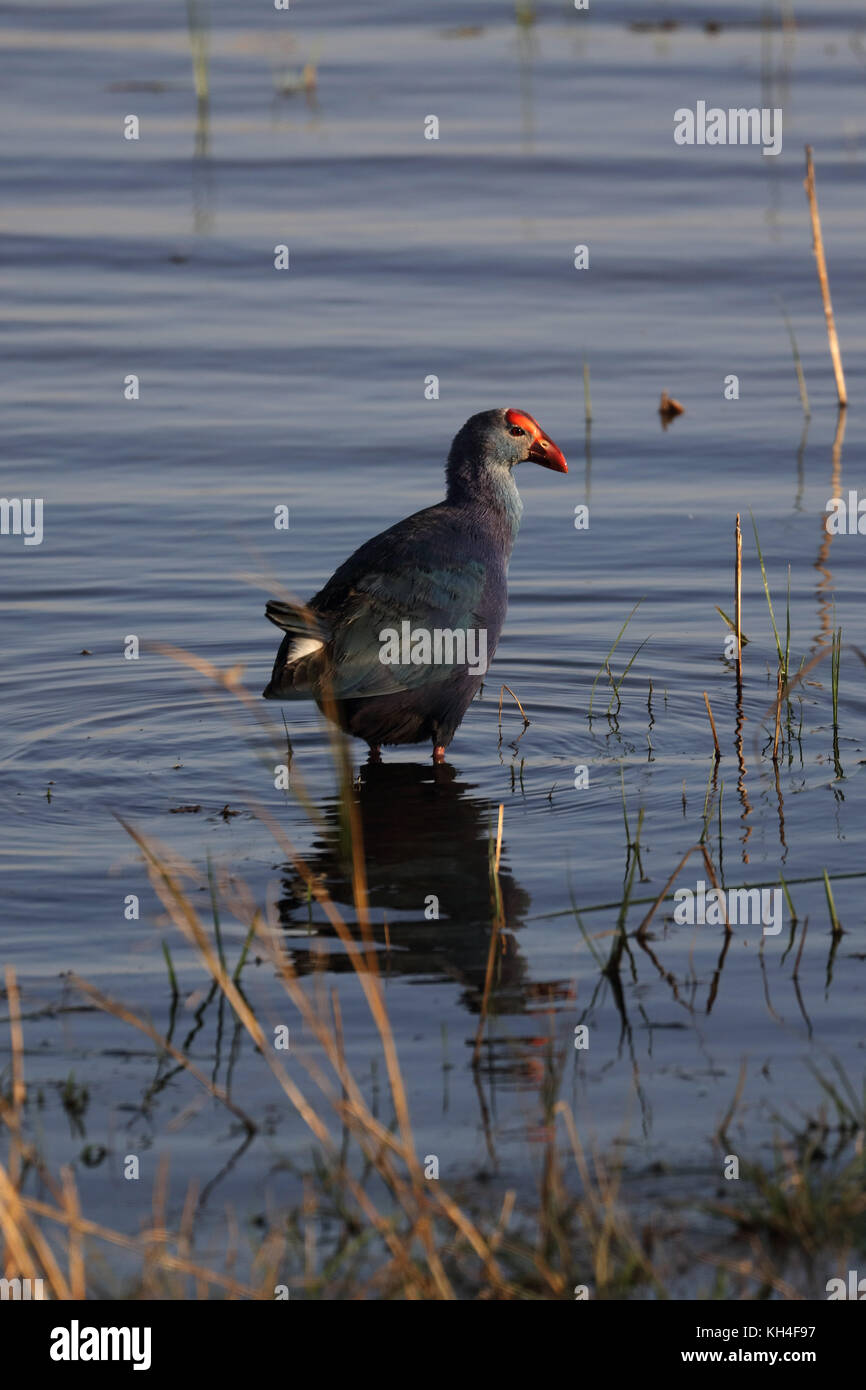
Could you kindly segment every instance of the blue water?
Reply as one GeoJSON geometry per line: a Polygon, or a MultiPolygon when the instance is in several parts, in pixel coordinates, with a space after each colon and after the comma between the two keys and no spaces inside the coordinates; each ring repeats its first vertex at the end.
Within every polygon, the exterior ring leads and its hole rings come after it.
{"type": "MultiPolygon", "coordinates": [[[[259,815],[269,811],[351,917],[350,883],[335,851],[336,787],[328,739],[314,706],[286,705],[294,762],[322,824],[273,782],[286,745],[279,707],[260,706],[272,733],[161,649],[168,643],[242,676],[254,696],[266,682],[279,637],[262,616],[270,592],[311,595],[362,540],[439,497],[450,438],[474,411],[504,404],[532,411],[570,459],[568,478],[525,466],[517,477],[526,509],[510,572],[510,612],[492,671],[438,771],[424,748],[387,751],[381,768],[353,747],[375,935],[386,951],[386,999],[407,1083],[418,1152],[440,1154],[443,1177],[460,1183],[489,1168],[496,1191],[535,1185],[545,1047],[565,1049],[564,1089],[582,1133],[602,1150],[621,1138],[632,1181],[663,1160],[673,1176],[653,1186],[656,1206],[710,1189],[719,1174],[712,1136],[748,1064],[734,1132],[748,1157],[767,1160],[777,1115],[806,1112],[821,1096],[809,1063],[862,1080],[865,936],[861,875],[864,837],[863,536],[826,536],[826,500],[865,485],[861,393],[866,357],[862,255],[866,36],[858,4],[774,10],[766,28],[755,5],[540,5],[533,25],[519,25],[505,0],[436,6],[294,3],[289,14],[210,4],[210,108],[197,119],[184,5],[158,0],[147,6],[88,3],[4,7],[7,78],[0,104],[10,140],[2,231],[2,405],[7,428],[3,495],[44,498],[44,542],[0,537],[4,793],[2,958],[17,970],[25,1008],[26,1071],[51,1163],[75,1162],[84,1204],[101,1219],[137,1229],[159,1155],[170,1159],[175,1212],[192,1177],[208,1192],[202,1222],[298,1195],[280,1162],[308,1154],[311,1139],[249,1044],[202,993],[203,972],[165,917],[122,819],[188,861],[207,918],[207,868],[241,877],[286,933],[301,973],[320,943],[341,1001],[348,1059],[366,1086],[379,1045],[356,978],[259,815]],[[805,943],[795,988],[789,912],[778,937],[738,927],[720,969],[720,930],[675,926],[668,903],[654,918],[653,960],[632,941],[621,1012],[582,935],[571,904],[606,959],[641,809],[641,864],[627,921],[632,930],[701,831],[726,884],[788,882],[805,943]],[[161,1067],[149,1042],[83,1000],[62,975],[73,970],[152,1019],[269,1128],[229,1167],[239,1136],[214,1102],[171,1129],[198,1089],[181,1073],[148,1094],[161,1067]],[[673,110],[696,102],[784,108],[784,151],[674,146],[673,110]],[[489,846],[502,804],[506,936],[479,1077],[492,1117],[486,1126],[470,1061],[489,948],[489,846]],[[851,403],[841,431],[802,184],[805,142],[813,145],[826,249],[851,403]],[[822,657],[795,692],[777,781],[768,755],[777,659],[749,513],[756,521],[783,643],[789,565],[792,667],[822,657]],[[744,531],[744,776],[735,744],[736,683],[716,605],[732,613],[735,514],[744,531]],[[59,1095],[70,1073],[89,1093],[82,1133],[69,1125],[59,1095]],[[834,765],[829,643],[842,626],[837,769],[834,765]],[[813,413],[804,421],[782,305],[794,326],[813,413]],[[617,680],[642,641],[614,704],[602,665],[628,613],[641,601],[610,661],[617,680]],[[662,389],[686,406],[665,432],[656,411],[662,389]],[[832,949],[824,869],[846,934],[832,949]],[[121,1179],[125,1153],[147,1155],[140,1186],[121,1179]],[[183,997],[174,1010],[161,941],[169,942],[183,997]],[[706,690],[724,754],[714,778],[706,690]],[[280,94],[315,63],[315,91],[280,94]],[[584,425],[583,363],[591,376],[592,427],[584,425]],[[589,1051],[572,1050],[573,1027],[590,1024],[589,1051]],[[506,696],[499,730],[500,685],[519,695],[530,725],[506,696]],[[85,1143],[108,1151],[95,1169],[80,1161],[85,1143]],[[127,114],[139,115],[140,140],[122,139],[127,114]],[[289,272],[272,268],[279,243],[290,246],[289,272]],[[589,246],[589,270],[574,270],[575,245],[589,246]],[[124,400],[126,375],[140,377],[140,399],[124,400]],[[278,505],[290,507],[290,530],[273,527],[278,505]],[[124,918],[127,895],[140,897],[140,919],[124,918]],[[429,114],[439,117],[439,141],[423,139],[429,114]],[[140,638],[139,660],[123,658],[128,636],[140,638]],[[678,27],[646,32],[649,13],[678,27]]],[[[245,993],[267,1019],[287,1008],[270,969],[251,956],[242,976],[245,993]]],[[[225,949],[236,960],[246,930],[225,915],[225,949]]],[[[705,871],[694,856],[678,882],[693,886],[705,871]]]]}

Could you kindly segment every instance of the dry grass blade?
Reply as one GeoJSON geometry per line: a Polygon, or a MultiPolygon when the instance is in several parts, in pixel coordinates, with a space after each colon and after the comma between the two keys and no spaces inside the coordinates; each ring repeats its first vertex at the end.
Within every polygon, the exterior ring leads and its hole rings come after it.
{"type": "Polygon", "coordinates": [[[745,1086],[747,1071],[745,1059],[741,1064],[738,1082],[730,1105],[725,1115],[717,1128],[717,1138],[720,1144],[726,1145],[728,1128],[739,1106],[745,1086]]]}
{"type": "Polygon", "coordinates": [[[79,1227],[81,1213],[77,1190],[72,1169],[66,1166],[61,1173],[64,1197],[64,1206],[68,1219],[69,1240],[68,1247],[70,1296],[74,1300],[83,1301],[86,1296],[85,1264],[83,1240],[79,1227]]]}
{"type": "Polygon", "coordinates": [[[38,1277],[38,1268],[31,1255],[25,1236],[25,1227],[19,1214],[24,1205],[16,1186],[12,1184],[4,1168],[0,1164],[0,1225],[6,1245],[4,1273],[32,1280],[38,1277]]]}
{"type": "Polygon", "coordinates": [[[499,946],[501,931],[504,925],[503,905],[499,875],[501,853],[504,807],[504,803],[499,805],[497,833],[495,847],[491,846],[490,874],[494,903],[494,914],[490,938],[481,1006],[472,1059],[473,1067],[478,1065],[488,1013],[496,955],[499,946]]]}
{"type": "MultiPolygon", "coordinates": [[[[4,1217],[12,1223],[12,1231],[29,1244],[38,1260],[55,1298],[63,1301],[72,1297],[69,1286],[51,1247],[36,1223],[32,1221],[26,1209],[25,1202],[0,1164],[0,1225],[9,1245],[9,1231],[4,1217]]],[[[24,1267],[19,1261],[18,1268],[23,1271],[24,1267]]]]}
{"type": "Polygon", "coordinates": [[[742,536],[739,512],[736,516],[735,532],[735,628],[737,643],[737,672],[738,684],[742,679],[742,536]]]}
{"type": "MultiPolygon", "coordinates": [[[[320,887],[277,825],[265,816],[275,836],[323,906],[350,955],[382,1041],[393,1101],[403,1142],[400,1146],[368,1113],[361,1112],[361,1120],[377,1131],[375,1146],[371,1135],[359,1135],[369,1157],[376,1158],[386,1142],[397,1148],[408,1169],[415,1200],[414,1218],[439,1298],[450,1299],[454,1296],[434,1243],[422,1169],[414,1152],[406,1097],[389,1020],[383,1002],[381,980],[374,962],[375,976],[370,969],[370,952],[361,951],[324,889],[320,887]]],[[[196,913],[171,868],[138,831],[122,822],[144,855],[151,882],[176,925],[199,952],[201,958],[267,1062],[283,1090],[318,1139],[332,1156],[336,1153],[328,1128],[277,1060],[258,1021],[232,979],[228,977],[196,913]]],[[[405,1254],[360,1186],[346,1174],[347,1183],[367,1216],[395,1253],[405,1264],[405,1254]]],[[[409,1202],[396,1173],[389,1172],[390,1186],[409,1214],[409,1202]]],[[[339,1102],[329,1094],[328,1098],[339,1111],[339,1102]]],[[[294,997],[297,1003],[304,992],[298,990],[294,997]]],[[[356,1087],[356,1107],[361,1099],[356,1087]]],[[[341,1079],[348,1080],[345,1068],[341,1079]]]]}
{"type": "Polygon", "coordinates": [[[14,967],[6,965],[5,980],[9,1013],[10,1041],[12,1057],[12,1078],[11,1117],[8,1123],[12,1136],[9,1169],[12,1183],[17,1186],[21,1169],[22,1118],[26,1095],[23,1062],[23,1035],[21,1022],[20,997],[14,967]]]}
{"type": "MultiPolygon", "coordinates": [[[[780,698],[782,705],[789,699],[791,692],[804,682],[806,678],[829,654],[832,658],[832,648],[823,648],[804,665],[798,670],[797,674],[783,684],[780,697],[777,692],[777,699],[765,711],[762,722],[766,721],[771,715],[775,716],[775,711],[780,698]]],[[[759,737],[756,731],[754,742],[754,750],[757,758],[759,737]]]]}
{"type": "Polygon", "coordinates": [[[839,406],[846,407],[848,398],[831,298],[816,191],[812,147],[806,145],[806,177],[804,185],[809,204],[813,237],[813,247],[826,322],[829,346],[835,377],[839,406]]]}
{"type": "MultiPolygon", "coordinates": [[[[20,1203],[26,1211],[61,1225],[78,1236],[97,1239],[139,1255],[144,1255],[148,1245],[156,1239],[164,1244],[169,1238],[166,1232],[144,1231],[140,1237],[131,1237],[81,1216],[74,1216],[62,1207],[54,1207],[44,1201],[23,1196],[20,1203]]],[[[159,1263],[162,1268],[191,1276],[224,1290],[234,1297],[247,1298],[273,1298],[273,1290],[258,1289],[176,1255],[164,1248],[159,1251],[159,1263]]]]}
{"type": "Polygon", "coordinates": [[[228,977],[212,947],[202,924],[174,874],[154,852],[151,846],[137,830],[118,817],[127,832],[142,851],[152,884],[171,917],[190,943],[195,945],[208,969],[262,1054],[286,1094],[320,1142],[330,1147],[331,1138],[327,1128],[277,1061],[260,1025],[233,980],[228,977]]]}
{"type": "Polygon", "coordinates": [[[706,847],[703,843],[700,847],[708,875],[714,888],[720,894],[720,902],[724,916],[724,925],[726,934],[730,935],[733,932],[728,918],[724,900],[724,896],[719,884],[713,864],[706,847]]]}
{"type": "Polygon", "coordinates": [[[643,940],[647,933],[650,923],[658,908],[668,895],[669,891],[685,864],[694,852],[703,850],[703,846],[695,844],[685,853],[638,927],[635,934],[638,940],[643,940]]]}
{"type": "Polygon", "coordinates": [[[141,1032],[151,1040],[155,1046],[170,1056],[186,1070],[217,1100],[239,1119],[251,1135],[258,1129],[255,1123],[228,1095],[223,1089],[206,1077],[186,1055],[153,1027],[124,1006],[104,995],[93,985],[73,973],[69,977],[69,982],[101,1009],[141,1032]]]}
{"type": "Polygon", "coordinates": [[[502,684],[500,692],[498,714],[498,725],[501,730],[502,722],[503,694],[506,690],[511,696],[517,705],[524,722],[524,730],[531,722],[527,716],[519,699],[513,691],[508,685],[502,684]]]}
{"type": "Polygon", "coordinates": [[[498,820],[494,864],[494,874],[498,875],[499,872],[502,846],[503,821],[504,813],[504,803],[500,803],[498,810],[498,820]]]}
{"type": "Polygon", "coordinates": [[[703,691],[704,698],[712,733],[714,743],[715,757],[717,763],[722,758],[719,742],[707,692],[703,691]]]}

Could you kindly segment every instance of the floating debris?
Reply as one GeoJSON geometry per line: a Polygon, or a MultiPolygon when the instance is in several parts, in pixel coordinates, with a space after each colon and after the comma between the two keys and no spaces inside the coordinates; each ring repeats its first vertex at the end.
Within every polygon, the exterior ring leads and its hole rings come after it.
{"type": "Polygon", "coordinates": [[[666,429],[672,420],[683,413],[685,409],[683,405],[673,398],[669,397],[666,391],[662,391],[658,413],[661,417],[663,429],[666,429]]]}

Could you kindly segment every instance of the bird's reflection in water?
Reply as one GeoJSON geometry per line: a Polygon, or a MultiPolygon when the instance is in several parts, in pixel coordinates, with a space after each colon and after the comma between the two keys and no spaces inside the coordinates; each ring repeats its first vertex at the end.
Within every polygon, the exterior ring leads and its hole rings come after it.
{"type": "MultiPolygon", "coordinates": [[[[383,973],[423,976],[435,982],[447,977],[462,984],[462,1000],[472,1013],[481,1008],[494,913],[490,861],[491,839],[496,837],[497,806],[472,794],[472,785],[458,781],[455,769],[447,764],[366,763],[354,791],[363,835],[371,922],[383,973]]],[[[489,1001],[497,1013],[521,1013],[538,993],[528,982],[526,965],[513,934],[522,927],[531,899],[510,874],[503,852],[499,877],[505,925],[495,967],[489,1001]]],[[[282,925],[292,930],[296,969],[301,974],[324,964],[314,944],[336,943],[324,961],[325,968],[339,972],[353,969],[334,931],[311,904],[305,883],[293,869],[286,868],[278,906],[282,925]],[[310,922],[314,933],[307,946],[300,932],[310,922]]],[[[341,818],[336,798],[322,808],[326,825],[305,860],[350,924],[354,922],[351,860],[341,849],[341,818]]]]}

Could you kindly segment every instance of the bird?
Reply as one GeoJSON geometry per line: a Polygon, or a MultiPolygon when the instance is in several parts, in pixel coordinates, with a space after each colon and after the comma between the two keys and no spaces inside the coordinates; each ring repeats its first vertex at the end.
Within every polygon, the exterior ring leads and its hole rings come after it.
{"type": "Polygon", "coordinates": [[[507,570],[523,508],[513,475],[514,467],[528,460],[560,473],[569,472],[565,456],[532,416],[517,408],[498,408],[471,415],[453,439],[447,461],[445,500],[412,514],[361,545],[306,605],[276,600],[266,602],[265,616],[285,633],[263,698],[273,700],[314,699],[324,714],[346,732],[367,742],[373,762],[379,760],[381,747],[433,741],[433,763],[441,763],[495,652],[507,610],[507,570]]]}

